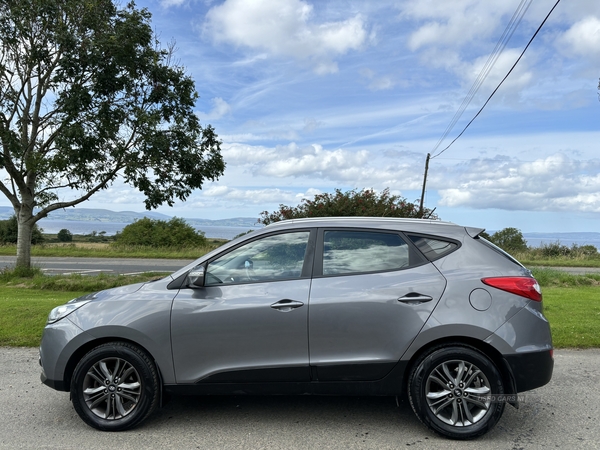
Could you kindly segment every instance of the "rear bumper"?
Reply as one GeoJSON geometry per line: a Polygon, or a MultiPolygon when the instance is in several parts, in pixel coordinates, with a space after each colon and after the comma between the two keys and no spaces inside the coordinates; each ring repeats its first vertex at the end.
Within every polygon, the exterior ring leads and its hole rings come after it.
{"type": "Polygon", "coordinates": [[[516,386],[517,392],[522,392],[538,388],[548,383],[552,377],[554,362],[552,349],[542,351],[512,354],[504,356],[511,369],[516,386]]]}

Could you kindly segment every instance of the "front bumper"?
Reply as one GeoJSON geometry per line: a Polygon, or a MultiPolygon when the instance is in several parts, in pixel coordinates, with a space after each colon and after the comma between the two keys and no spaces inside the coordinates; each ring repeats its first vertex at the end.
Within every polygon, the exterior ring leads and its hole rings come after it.
{"type": "Polygon", "coordinates": [[[69,361],[74,352],[92,338],[66,318],[54,323],[46,326],[44,330],[40,347],[39,362],[41,366],[42,370],[40,378],[44,384],[56,390],[63,391],[69,391],[69,386],[65,377],[69,361]]]}

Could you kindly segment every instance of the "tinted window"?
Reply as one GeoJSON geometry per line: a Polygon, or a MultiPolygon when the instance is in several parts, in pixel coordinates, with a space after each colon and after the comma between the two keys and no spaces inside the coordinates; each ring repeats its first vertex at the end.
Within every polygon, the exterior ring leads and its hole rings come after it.
{"type": "Polygon", "coordinates": [[[436,238],[412,235],[409,235],[409,237],[427,258],[432,261],[448,254],[455,250],[458,246],[457,243],[436,238]]]}
{"type": "Polygon", "coordinates": [[[323,275],[334,275],[380,271],[396,270],[409,266],[409,255],[408,246],[399,235],[389,233],[352,231],[325,231],[324,236],[323,269],[323,275]]]}
{"type": "Polygon", "coordinates": [[[269,281],[300,278],[309,236],[309,231],[303,231],[270,236],[250,242],[220,257],[209,263],[206,273],[206,285],[214,285],[224,283],[240,283],[258,281],[269,281]]]}

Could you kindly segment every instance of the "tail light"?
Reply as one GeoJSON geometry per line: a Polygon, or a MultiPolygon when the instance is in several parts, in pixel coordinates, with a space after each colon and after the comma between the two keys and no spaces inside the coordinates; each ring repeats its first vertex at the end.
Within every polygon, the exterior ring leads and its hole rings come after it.
{"type": "Polygon", "coordinates": [[[541,290],[539,285],[535,278],[529,277],[491,277],[489,278],[484,278],[481,280],[484,284],[536,301],[541,302],[542,298],[541,290]]]}

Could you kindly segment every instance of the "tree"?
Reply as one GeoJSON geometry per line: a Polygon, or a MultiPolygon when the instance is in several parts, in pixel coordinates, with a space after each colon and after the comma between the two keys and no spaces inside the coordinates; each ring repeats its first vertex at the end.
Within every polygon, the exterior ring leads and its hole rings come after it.
{"type": "MultiPolygon", "coordinates": [[[[16,216],[12,215],[9,219],[0,221],[0,244],[16,244],[18,240],[18,225],[16,216]]],[[[31,241],[33,245],[44,243],[44,237],[42,233],[43,230],[36,224],[33,226],[31,241]]]]}
{"type": "Polygon", "coordinates": [[[144,217],[125,227],[116,237],[115,244],[118,245],[141,246],[158,247],[177,247],[181,248],[187,246],[198,247],[206,244],[206,239],[204,233],[196,231],[193,227],[186,223],[183,219],[174,217],[168,221],[157,220],[144,217]]]}
{"type": "MultiPolygon", "coordinates": [[[[414,203],[409,202],[403,197],[390,194],[389,189],[385,189],[379,194],[370,189],[360,190],[352,190],[344,192],[337,188],[334,194],[327,193],[315,195],[314,200],[304,199],[297,207],[291,207],[280,204],[279,210],[272,213],[265,211],[260,214],[259,222],[265,225],[282,220],[288,219],[310,217],[359,216],[419,218],[419,206],[414,203]]],[[[427,218],[438,219],[433,210],[425,208],[423,216],[427,218]]]]}
{"type": "Polygon", "coordinates": [[[494,244],[508,252],[515,252],[528,250],[527,243],[520,230],[516,228],[508,227],[493,234],[490,239],[494,244]]]}
{"type": "Polygon", "coordinates": [[[145,205],[148,210],[165,203],[172,205],[175,199],[184,200],[206,180],[214,180],[223,174],[225,165],[220,152],[220,142],[211,126],[202,127],[193,109],[198,95],[193,81],[173,59],[174,44],[162,49],[151,28],[149,12],[130,3],[120,10],[109,0],[0,0],[0,168],[7,174],[6,181],[0,181],[0,190],[9,200],[14,208],[18,223],[17,266],[29,267],[32,231],[35,223],[55,210],[77,205],[109,186],[119,177],[145,195],[145,205]]]}
{"type": "Polygon", "coordinates": [[[57,237],[58,241],[63,242],[72,242],[73,238],[73,236],[71,232],[67,229],[62,229],[57,233],[57,237]]]}

